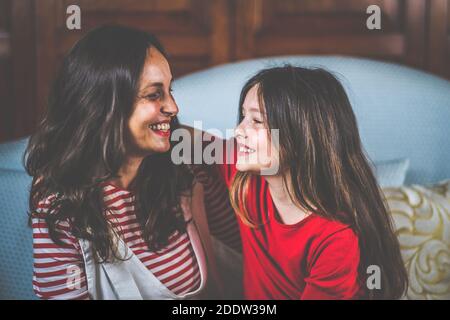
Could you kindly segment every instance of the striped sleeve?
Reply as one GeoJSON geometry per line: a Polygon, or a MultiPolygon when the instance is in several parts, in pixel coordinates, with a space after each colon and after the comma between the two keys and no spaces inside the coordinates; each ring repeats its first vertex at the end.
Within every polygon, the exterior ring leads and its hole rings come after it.
{"type": "Polygon", "coordinates": [[[204,200],[209,228],[212,236],[236,251],[241,252],[241,240],[237,218],[230,203],[228,189],[223,180],[220,177],[214,165],[206,169],[204,166],[194,166],[193,170],[198,181],[203,184],[205,192],[204,193],[204,200]]]}
{"type": "Polygon", "coordinates": [[[89,299],[87,288],[83,257],[77,239],[71,234],[69,223],[65,222],[59,223],[57,228],[62,242],[62,245],[57,244],[50,238],[48,227],[45,221],[44,216],[48,211],[50,199],[40,202],[36,214],[32,217],[33,240],[33,256],[34,260],[33,269],[33,288],[36,295],[42,299],[80,299],[85,300],[89,299]]]}

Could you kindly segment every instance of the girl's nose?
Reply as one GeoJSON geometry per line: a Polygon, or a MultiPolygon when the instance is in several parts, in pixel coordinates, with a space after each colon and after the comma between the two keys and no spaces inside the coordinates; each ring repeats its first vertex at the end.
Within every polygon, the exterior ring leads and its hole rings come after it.
{"type": "Polygon", "coordinates": [[[234,133],[236,138],[245,139],[246,137],[245,129],[243,127],[243,122],[242,122],[235,128],[234,133]]]}

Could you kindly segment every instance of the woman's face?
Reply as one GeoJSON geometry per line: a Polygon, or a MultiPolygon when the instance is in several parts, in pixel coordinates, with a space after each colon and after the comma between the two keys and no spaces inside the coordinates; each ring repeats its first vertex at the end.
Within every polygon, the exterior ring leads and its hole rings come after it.
{"type": "Polygon", "coordinates": [[[167,152],[170,148],[170,122],[174,116],[178,113],[178,108],[171,93],[172,74],[167,60],[158,50],[152,47],[148,51],[147,56],[140,80],[140,86],[137,98],[131,115],[128,121],[128,126],[131,143],[130,152],[133,155],[145,156],[150,154],[167,152]]]}
{"type": "Polygon", "coordinates": [[[258,85],[254,85],[248,92],[244,100],[242,108],[243,118],[239,125],[235,128],[235,134],[237,142],[237,161],[236,166],[239,171],[246,171],[261,174],[263,169],[273,168],[278,162],[278,154],[269,137],[272,131],[268,129],[268,125],[265,121],[264,110],[264,106],[260,106],[258,95],[258,85]]]}

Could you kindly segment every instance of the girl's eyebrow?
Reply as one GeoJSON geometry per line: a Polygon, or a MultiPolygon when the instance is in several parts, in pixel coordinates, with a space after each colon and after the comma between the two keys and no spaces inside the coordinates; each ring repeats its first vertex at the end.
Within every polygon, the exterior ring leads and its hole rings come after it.
{"type": "Polygon", "coordinates": [[[255,112],[263,114],[265,114],[265,112],[262,112],[259,108],[255,107],[251,107],[247,109],[249,110],[244,109],[246,108],[244,106],[242,109],[243,113],[244,111],[255,112]]]}

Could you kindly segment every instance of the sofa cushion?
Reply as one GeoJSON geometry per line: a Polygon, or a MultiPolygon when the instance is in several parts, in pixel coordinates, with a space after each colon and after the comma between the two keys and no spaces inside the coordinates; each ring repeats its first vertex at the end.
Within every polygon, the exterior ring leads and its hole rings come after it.
{"type": "Polygon", "coordinates": [[[379,161],[374,163],[374,171],[378,182],[381,187],[398,187],[404,184],[407,173],[409,166],[409,159],[404,158],[402,159],[397,159],[385,161],[379,161]]]}
{"type": "Polygon", "coordinates": [[[0,233],[2,237],[0,248],[0,299],[36,299],[32,287],[32,265],[33,261],[32,252],[32,229],[27,227],[28,213],[28,202],[29,190],[31,183],[31,178],[24,171],[6,170],[0,169],[0,217],[2,222],[0,225],[0,233]]]}
{"type": "Polygon", "coordinates": [[[397,234],[401,248],[401,253],[407,269],[410,283],[406,298],[411,299],[450,299],[450,179],[435,184],[426,186],[422,185],[403,186],[396,188],[383,188],[388,205],[394,219],[397,234]]]}
{"type": "Polygon", "coordinates": [[[24,171],[22,160],[23,155],[27,146],[29,137],[6,143],[0,144],[0,169],[16,170],[20,171],[24,171]]]}
{"type": "Polygon", "coordinates": [[[406,157],[410,158],[410,167],[405,184],[419,184],[432,183],[450,177],[450,146],[449,142],[450,128],[449,124],[450,114],[449,102],[450,82],[446,80],[418,70],[395,64],[351,57],[335,56],[308,56],[300,55],[255,59],[235,62],[192,73],[177,79],[173,85],[175,99],[179,107],[179,118],[182,123],[200,128],[200,123],[194,123],[201,119],[201,127],[206,130],[218,129],[225,134],[227,129],[232,129],[236,126],[239,95],[242,87],[246,80],[263,68],[289,64],[305,67],[322,67],[334,73],[342,83],[348,94],[357,119],[362,143],[367,154],[373,160],[396,159],[406,157]]]}

